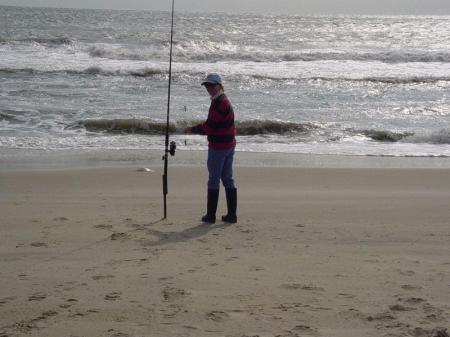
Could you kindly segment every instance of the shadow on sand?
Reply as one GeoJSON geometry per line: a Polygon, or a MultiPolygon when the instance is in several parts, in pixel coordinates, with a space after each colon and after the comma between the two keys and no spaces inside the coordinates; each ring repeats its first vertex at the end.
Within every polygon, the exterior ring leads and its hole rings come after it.
{"type": "Polygon", "coordinates": [[[184,242],[201,237],[213,230],[225,228],[233,225],[229,223],[220,223],[214,224],[202,223],[194,227],[191,227],[179,232],[165,232],[153,229],[148,228],[144,226],[139,229],[146,231],[144,232],[151,235],[158,239],[157,241],[151,240],[147,240],[142,243],[146,246],[157,246],[174,243],[184,242]]]}

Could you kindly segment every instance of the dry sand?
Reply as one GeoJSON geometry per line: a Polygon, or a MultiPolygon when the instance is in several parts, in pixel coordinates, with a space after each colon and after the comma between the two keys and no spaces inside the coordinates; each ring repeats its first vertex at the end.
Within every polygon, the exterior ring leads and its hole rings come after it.
{"type": "MultiPolygon", "coordinates": [[[[318,169],[284,168],[236,168],[239,191],[239,223],[206,225],[198,221],[205,208],[206,171],[201,167],[178,167],[169,169],[169,219],[162,221],[161,168],[154,168],[154,172],[137,172],[137,167],[0,173],[0,336],[115,336],[183,336],[276,337],[317,336],[332,337],[437,336],[433,329],[450,327],[450,169],[318,169]]],[[[225,211],[224,194],[222,190],[219,215],[225,211]]]]}

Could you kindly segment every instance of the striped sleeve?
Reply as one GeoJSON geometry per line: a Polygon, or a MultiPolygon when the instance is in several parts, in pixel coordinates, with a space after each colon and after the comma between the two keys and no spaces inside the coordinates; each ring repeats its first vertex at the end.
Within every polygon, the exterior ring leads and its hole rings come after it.
{"type": "Polygon", "coordinates": [[[212,101],[209,111],[207,120],[203,123],[192,127],[191,131],[194,133],[208,136],[209,144],[211,148],[222,149],[230,148],[235,145],[235,139],[236,131],[234,121],[234,112],[230,102],[226,96],[223,95],[217,99],[212,101]]]}

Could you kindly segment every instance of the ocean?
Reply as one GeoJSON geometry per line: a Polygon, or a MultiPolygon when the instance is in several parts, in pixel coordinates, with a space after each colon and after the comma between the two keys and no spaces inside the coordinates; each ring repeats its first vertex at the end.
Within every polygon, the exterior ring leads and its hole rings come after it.
{"type": "MultiPolygon", "coordinates": [[[[200,82],[208,72],[219,72],[224,80],[225,89],[234,107],[238,127],[237,150],[241,152],[363,156],[414,157],[450,157],[450,16],[291,16],[235,15],[215,13],[175,13],[171,112],[171,138],[182,152],[207,149],[206,139],[201,136],[183,134],[184,127],[205,120],[210,101],[200,82]]],[[[0,161],[22,151],[35,151],[63,153],[70,151],[130,151],[151,150],[163,152],[167,97],[170,26],[170,12],[0,7],[0,161]]]]}

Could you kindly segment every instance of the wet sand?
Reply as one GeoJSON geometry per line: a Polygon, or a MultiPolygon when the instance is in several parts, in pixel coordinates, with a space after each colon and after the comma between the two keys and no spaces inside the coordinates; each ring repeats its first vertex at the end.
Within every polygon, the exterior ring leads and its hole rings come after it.
{"type": "MultiPolygon", "coordinates": [[[[436,328],[450,328],[450,169],[363,169],[236,167],[236,177],[239,189],[238,224],[229,225],[219,222],[213,225],[202,224],[199,220],[205,208],[206,170],[202,167],[174,167],[169,170],[168,220],[162,220],[161,167],[154,167],[152,172],[139,172],[137,166],[130,167],[0,172],[0,336],[179,336],[276,337],[317,336],[331,337],[430,336],[436,328]]],[[[223,189],[218,214],[226,212],[223,189]]]]}

